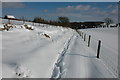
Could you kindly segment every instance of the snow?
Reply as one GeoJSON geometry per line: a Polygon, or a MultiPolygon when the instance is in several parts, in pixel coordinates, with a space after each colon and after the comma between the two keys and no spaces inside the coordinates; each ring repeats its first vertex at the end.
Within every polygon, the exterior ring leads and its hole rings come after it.
{"type": "Polygon", "coordinates": [[[50,78],[51,76],[53,66],[56,59],[58,55],[59,51],[61,51],[61,50],[69,37],[73,34],[71,29],[65,29],[58,27],[59,28],[40,27],[36,27],[36,29],[32,31],[29,31],[23,28],[17,28],[19,27],[12,29],[9,31],[8,32],[4,31],[3,30],[2,36],[3,34],[2,42],[3,40],[3,47],[2,45],[3,51],[2,61],[3,67],[3,77],[7,78],[18,77],[24,77],[28,76],[34,78],[50,78]],[[43,35],[41,34],[47,34],[51,37],[49,38],[47,38],[43,35]],[[7,73],[5,72],[9,71],[12,73],[7,73]],[[20,74],[21,72],[21,75],[19,76],[15,74],[20,74]],[[66,35],[66,37],[63,36],[66,35]],[[17,71],[16,69],[17,67],[17,71]]]}
{"type": "MultiPolygon", "coordinates": [[[[24,24],[18,23],[13,24],[13,26],[17,26],[7,31],[2,31],[0,35],[1,36],[2,36],[0,39],[2,43],[2,45],[0,48],[2,51],[2,60],[0,60],[2,63],[2,72],[0,72],[0,76],[4,78],[115,78],[116,76],[113,70],[109,68],[108,64],[109,61],[103,57],[101,53],[101,57],[103,58],[97,59],[96,57],[96,53],[94,47],[96,47],[94,44],[98,43],[96,42],[91,42],[91,47],[88,47],[87,46],[86,42],[83,41],[83,40],[76,31],[69,28],[65,28],[58,26],[53,26],[45,24],[36,24],[36,26],[32,26],[34,25],[28,21],[28,26],[33,28],[35,30],[28,30],[24,28],[24,24]],[[93,47],[92,48],[92,44],[95,46],[93,47]]],[[[109,64],[111,67],[111,65],[116,69],[117,66],[116,61],[116,56],[119,54],[115,51],[118,50],[117,43],[111,44],[112,41],[116,41],[116,33],[114,33],[118,30],[116,29],[109,28],[108,30],[100,29],[92,29],[80,30],[82,31],[89,34],[91,33],[92,37],[96,33],[95,40],[96,41],[101,38],[103,44],[105,44],[105,46],[109,45],[108,49],[102,50],[106,52],[102,53],[108,55],[107,51],[112,51],[114,52],[109,55],[114,57],[112,57],[113,61],[110,59],[111,60],[111,64],[109,64]],[[106,41],[108,40],[107,38],[103,38],[102,37],[103,33],[105,37],[109,36],[107,37],[112,40],[111,41],[111,42],[106,41]],[[100,38],[98,38],[98,35],[100,35],[100,38]],[[108,31],[107,35],[106,31],[108,31]]],[[[0,27],[3,27],[3,24],[0,24],[0,27]]]]}
{"type": "MultiPolygon", "coordinates": [[[[0,80],[2,77],[2,45],[0,45],[0,56],[1,54],[0,59],[0,80]]],[[[2,34],[1,36],[2,32],[0,32],[0,44],[2,44],[2,34]]]]}
{"type": "MultiPolygon", "coordinates": [[[[2,32],[0,32],[0,43],[1,45],[0,45],[0,79],[2,79],[2,32]]],[[[2,22],[0,18],[0,26],[2,26],[2,22]]],[[[1,28],[1,27],[0,27],[1,28]]]]}
{"type": "Polygon", "coordinates": [[[67,63],[68,70],[67,68],[66,75],[63,77],[68,78],[112,78],[113,76],[109,73],[104,65],[101,61],[102,60],[97,59],[96,56],[93,51],[89,48],[87,48],[85,44],[82,39],[78,37],[75,42],[73,46],[74,46],[71,51],[70,54],[69,52],[67,56],[66,54],[66,60],[65,60],[68,64],[67,63]]]}
{"type": "Polygon", "coordinates": [[[116,24],[110,24],[110,26],[116,26],[116,24]]]}
{"type": "Polygon", "coordinates": [[[101,28],[91,29],[93,28],[89,29],[85,29],[79,30],[87,34],[87,41],[88,39],[88,35],[91,35],[91,48],[96,52],[97,52],[98,40],[101,40],[102,44],[101,44],[100,59],[102,59],[102,60],[106,65],[113,75],[118,76],[118,29],[117,27],[115,28],[101,28]]]}
{"type": "Polygon", "coordinates": [[[6,15],[7,18],[14,18],[12,19],[16,18],[12,15],[6,15]]]}

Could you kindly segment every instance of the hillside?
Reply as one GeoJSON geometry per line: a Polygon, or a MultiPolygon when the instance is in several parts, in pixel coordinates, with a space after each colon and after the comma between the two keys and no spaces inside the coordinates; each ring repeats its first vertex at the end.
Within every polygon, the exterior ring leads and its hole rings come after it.
{"type": "MultiPolygon", "coordinates": [[[[89,29],[79,30],[85,32],[83,33],[91,34],[96,40],[101,39],[107,47],[103,50],[101,54],[104,54],[108,56],[108,58],[105,58],[101,56],[98,60],[96,57],[96,52],[94,48],[94,47],[88,47],[87,46],[86,42],[84,42],[84,41],[76,31],[69,28],[63,28],[59,26],[54,26],[43,24],[44,26],[43,28],[42,24],[39,26],[26,25],[30,26],[32,30],[27,29],[24,25],[19,25],[15,24],[17,25],[11,25],[14,27],[9,29],[9,31],[2,31],[2,35],[1,33],[0,36],[2,36],[2,39],[0,39],[2,42],[2,74],[1,72],[3,78],[113,78],[117,77],[116,73],[115,74],[112,68],[107,65],[113,66],[116,72],[117,71],[117,57],[118,55],[117,50],[118,50],[116,38],[117,38],[117,33],[115,32],[119,29],[116,28],[112,29],[111,28],[107,29],[89,29]],[[114,40],[114,45],[112,45],[112,44],[114,40]],[[110,64],[108,63],[111,62],[110,64]]],[[[92,46],[92,43],[94,44],[97,42],[92,42],[91,42],[91,46],[92,46]]],[[[0,24],[0,27],[3,27],[3,24],[0,24]]],[[[95,48],[97,47],[96,45],[95,48]]]]}

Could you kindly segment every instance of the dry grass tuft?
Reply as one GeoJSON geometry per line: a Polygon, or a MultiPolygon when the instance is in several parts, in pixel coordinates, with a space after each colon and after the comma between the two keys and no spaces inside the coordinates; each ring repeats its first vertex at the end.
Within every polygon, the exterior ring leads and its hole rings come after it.
{"type": "Polygon", "coordinates": [[[33,27],[29,27],[29,26],[25,24],[24,27],[29,30],[35,30],[31,28],[33,27]]]}
{"type": "Polygon", "coordinates": [[[48,38],[50,38],[50,36],[44,33],[43,35],[48,38]]]}
{"type": "Polygon", "coordinates": [[[1,31],[7,30],[8,31],[13,28],[13,25],[9,24],[4,24],[2,29],[1,27],[0,30],[1,31]]]}

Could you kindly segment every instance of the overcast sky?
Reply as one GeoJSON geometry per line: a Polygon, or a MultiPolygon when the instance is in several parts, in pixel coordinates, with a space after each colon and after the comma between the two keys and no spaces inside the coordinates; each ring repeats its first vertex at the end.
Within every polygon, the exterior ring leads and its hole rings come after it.
{"type": "Polygon", "coordinates": [[[33,18],[38,16],[49,20],[57,20],[57,17],[60,16],[64,16],[69,17],[70,21],[74,22],[76,21],[80,22],[78,21],[103,21],[104,18],[108,17],[112,19],[113,19],[114,22],[117,22],[118,18],[118,3],[116,2],[8,2],[10,3],[4,2],[2,5],[2,10],[3,16],[9,14],[13,15],[17,18],[23,17],[23,16],[29,19],[33,19],[33,18]]]}

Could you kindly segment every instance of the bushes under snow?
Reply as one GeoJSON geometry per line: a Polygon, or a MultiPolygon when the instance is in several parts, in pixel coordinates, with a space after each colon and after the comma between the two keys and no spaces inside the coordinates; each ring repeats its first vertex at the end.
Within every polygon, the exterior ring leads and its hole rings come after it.
{"type": "Polygon", "coordinates": [[[33,27],[26,24],[25,23],[24,28],[30,30],[34,30],[33,27]]]}
{"type": "MultiPolygon", "coordinates": [[[[4,24],[0,27],[0,31],[4,31],[4,30],[8,31],[13,28],[18,28],[14,25],[10,24],[4,24]]],[[[25,24],[22,26],[20,27],[28,30],[34,30],[33,26],[32,26],[25,24]]]]}
{"type": "Polygon", "coordinates": [[[3,27],[0,28],[0,31],[7,30],[8,31],[13,28],[16,27],[11,24],[4,24],[3,27]]]}

